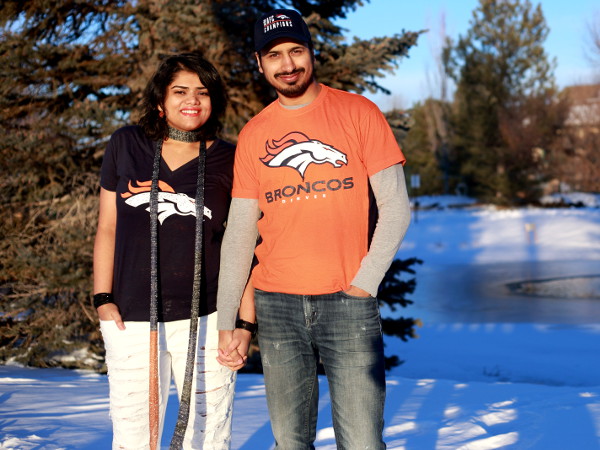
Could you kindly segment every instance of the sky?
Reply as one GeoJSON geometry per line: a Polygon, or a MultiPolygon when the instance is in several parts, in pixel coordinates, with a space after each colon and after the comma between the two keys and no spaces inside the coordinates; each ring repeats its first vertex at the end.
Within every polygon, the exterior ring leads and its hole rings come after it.
{"type": "MultiPolygon", "coordinates": [[[[406,108],[436,92],[434,80],[436,69],[436,57],[441,46],[444,24],[446,35],[456,40],[459,35],[465,35],[474,9],[479,5],[479,0],[429,0],[425,1],[387,0],[372,0],[337,23],[347,29],[345,37],[356,36],[363,39],[400,33],[404,30],[415,31],[427,29],[428,33],[420,36],[417,47],[411,48],[408,59],[403,59],[395,75],[388,76],[380,83],[393,92],[392,96],[366,94],[384,111],[394,108],[406,108]]],[[[545,0],[541,2],[546,22],[550,30],[545,46],[547,54],[558,61],[555,76],[558,87],[593,82],[600,69],[595,72],[586,55],[589,41],[588,27],[594,17],[600,24],[600,3],[596,0],[573,0],[566,2],[555,0],[545,0]]],[[[534,5],[541,3],[533,0],[534,5]]]]}
{"type": "MultiPolygon", "coordinates": [[[[579,199],[595,207],[498,209],[483,206],[447,209],[446,204],[469,204],[469,200],[453,197],[420,198],[421,210],[414,217],[397,257],[417,256],[425,262],[416,268],[417,290],[408,297],[415,302],[401,312],[403,316],[420,318],[424,324],[416,329],[418,337],[407,342],[385,336],[386,354],[397,354],[405,363],[388,372],[384,438],[389,450],[495,450],[596,450],[600,448],[600,311],[600,195],[585,195],[579,199]],[[506,287],[517,282],[538,282],[530,295],[515,294],[506,287]],[[467,270],[486,276],[461,279],[467,270]],[[566,287],[563,298],[555,294],[566,287]]],[[[108,411],[108,385],[106,376],[84,371],[26,368],[0,364],[0,449],[110,449],[111,427],[108,411]]],[[[269,450],[273,448],[263,381],[261,375],[239,374],[233,416],[232,450],[269,450]]],[[[328,389],[325,377],[320,377],[319,415],[316,449],[335,450],[328,389]]],[[[171,391],[162,449],[167,446],[176,417],[176,394],[171,391]]]]}

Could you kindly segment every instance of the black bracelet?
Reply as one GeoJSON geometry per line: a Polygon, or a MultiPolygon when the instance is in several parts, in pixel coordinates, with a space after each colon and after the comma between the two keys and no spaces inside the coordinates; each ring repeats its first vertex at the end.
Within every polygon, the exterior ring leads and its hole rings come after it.
{"type": "Polygon", "coordinates": [[[235,327],[241,329],[251,332],[253,338],[256,334],[258,329],[258,325],[257,323],[253,323],[240,319],[238,319],[235,324],[235,327]]]}
{"type": "Polygon", "coordinates": [[[98,293],[93,296],[93,304],[96,309],[101,306],[107,304],[111,303],[115,303],[114,298],[112,293],[98,293]]]}

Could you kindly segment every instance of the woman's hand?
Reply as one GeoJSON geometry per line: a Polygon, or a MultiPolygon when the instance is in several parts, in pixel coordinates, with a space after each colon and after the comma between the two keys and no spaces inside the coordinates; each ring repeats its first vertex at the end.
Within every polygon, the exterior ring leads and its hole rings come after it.
{"type": "Polygon", "coordinates": [[[117,305],[113,303],[109,303],[102,305],[97,308],[98,315],[100,320],[107,321],[113,320],[117,326],[119,330],[124,330],[125,326],[118,309],[117,305]]]}

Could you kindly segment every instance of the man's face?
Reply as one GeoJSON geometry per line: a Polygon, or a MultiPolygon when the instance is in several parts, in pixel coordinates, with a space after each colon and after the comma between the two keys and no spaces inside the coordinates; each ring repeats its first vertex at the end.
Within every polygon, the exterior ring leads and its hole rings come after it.
{"type": "Polygon", "coordinates": [[[285,41],[275,41],[274,45],[266,48],[256,55],[260,72],[263,73],[266,79],[276,90],[280,96],[291,98],[296,98],[300,97],[304,94],[314,81],[314,62],[313,55],[309,48],[304,44],[293,41],[285,41]]]}

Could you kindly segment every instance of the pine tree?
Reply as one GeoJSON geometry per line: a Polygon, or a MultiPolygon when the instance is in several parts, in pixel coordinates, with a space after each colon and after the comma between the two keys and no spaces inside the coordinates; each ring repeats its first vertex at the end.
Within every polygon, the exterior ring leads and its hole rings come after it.
{"type": "Polygon", "coordinates": [[[409,112],[413,120],[413,124],[402,145],[405,154],[410,155],[406,168],[407,174],[419,174],[422,186],[411,195],[424,195],[447,194],[450,188],[455,188],[457,183],[457,177],[454,171],[452,156],[449,152],[448,142],[450,131],[447,119],[450,115],[450,104],[444,101],[428,98],[424,102],[413,105],[409,112]]]}
{"type": "MultiPolygon", "coordinates": [[[[417,258],[411,258],[404,260],[394,260],[379,286],[377,297],[381,306],[389,307],[392,312],[395,312],[398,306],[405,307],[414,302],[405,296],[413,293],[416,287],[416,281],[414,277],[408,280],[403,280],[403,273],[415,274],[417,272],[411,267],[415,264],[421,264],[424,262],[417,258]]],[[[408,318],[402,316],[394,318],[382,318],[382,330],[384,334],[398,337],[404,341],[418,336],[417,335],[414,327],[422,325],[420,319],[408,318]]],[[[386,366],[389,368],[399,365],[401,362],[397,355],[386,356],[386,366]]]]}
{"type": "Polygon", "coordinates": [[[455,43],[449,40],[444,50],[444,60],[448,74],[456,81],[455,110],[453,127],[455,139],[453,145],[460,158],[462,173],[473,193],[484,200],[502,203],[512,203],[520,199],[531,200],[536,198],[535,188],[540,183],[538,161],[533,146],[543,146],[545,142],[532,142],[514,138],[514,134],[525,135],[527,128],[534,124],[549,128],[556,91],[553,76],[554,61],[550,61],[543,48],[548,31],[540,4],[534,8],[529,0],[480,0],[479,5],[473,13],[469,31],[455,43]],[[541,106],[538,110],[530,106],[535,104],[541,106]]]}
{"type": "Polygon", "coordinates": [[[22,352],[21,362],[44,364],[99,340],[88,297],[90,287],[92,243],[97,211],[97,184],[99,163],[106,137],[125,121],[130,102],[127,83],[132,75],[127,52],[128,20],[115,12],[117,2],[82,2],[64,1],[3,2],[0,8],[0,123],[4,131],[0,151],[2,177],[0,210],[3,220],[0,225],[0,284],[2,288],[0,334],[2,359],[13,356],[15,347],[22,352]],[[52,335],[53,345],[47,346],[48,335],[52,335]]]}
{"type": "Polygon", "coordinates": [[[90,302],[92,245],[97,215],[98,173],[107,138],[120,126],[135,122],[143,88],[163,55],[200,49],[224,77],[231,102],[225,120],[225,137],[233,140],[243,124],[275,97],[258,73],[253,53],[253,24],[260,14],[276,7],[293,7],[306,18],[314,38],[320,82],[357,92],[386,90],[377,81],[383,72],[391,70],[416,42],[419,33],[407,32],[390,37],[344,43],[338,21],[363,4],[361,0],[331,0],[326,2],[259,0],[99,0],[91,3],[77,0],[6,0],[0,4],[0,123],[5,134],[0,146],[2,178],[0,189],[0,312],[0,359],[5,359],[28,343],[35,347],[50,329],[66,347],[22,352],[21,363],[57,365],[61,355],[99,339],[90,302]],[[71,313],[71,322],[81,321],[77,332],[62,322],[65,316],[55,312],[71,313]]]}

